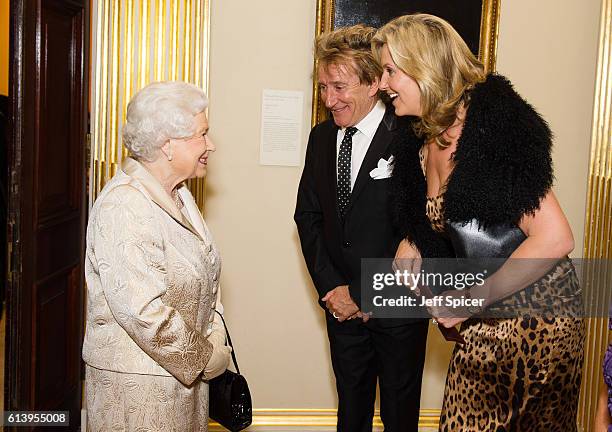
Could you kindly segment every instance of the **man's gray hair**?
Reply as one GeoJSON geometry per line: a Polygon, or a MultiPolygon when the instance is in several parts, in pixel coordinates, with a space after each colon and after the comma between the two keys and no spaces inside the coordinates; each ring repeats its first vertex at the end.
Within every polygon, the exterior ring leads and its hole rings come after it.
{"type": "Polygon", "coordinates": [[[192,137],[195,133],[194,116],[204,111],[208,104],[208,100],[204,92],[195,85],[183,82],[174,81],[172,82],[158,82],[152,83],[141,89],[133,96],[128,105],[126,120],[122,129],[123,144],[128,150],[131,156],[138,160],[153,161],[159,148],[169,139],[178,139],[192,137]]]}

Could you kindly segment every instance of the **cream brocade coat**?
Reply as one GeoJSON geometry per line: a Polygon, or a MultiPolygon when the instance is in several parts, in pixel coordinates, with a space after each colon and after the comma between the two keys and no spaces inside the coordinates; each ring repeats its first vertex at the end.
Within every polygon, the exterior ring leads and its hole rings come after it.
{"type": "Polygon", "coordinates": [[[201,374],[212,353],[212,346],[206,338],[215,325],[214,308],[218,298],[220,261],[217,250],[189,191],[184,185],[178,190],[185,205],[182,213],[154,177],[137,161],[127,158],[118,172],[105,187],[93,206],[88,223],[86,256],[87,314],[83,358],[87,365],[87,388],[88,430],[205,430],[208,413],[208,385],[201,380],[201,374]]]}

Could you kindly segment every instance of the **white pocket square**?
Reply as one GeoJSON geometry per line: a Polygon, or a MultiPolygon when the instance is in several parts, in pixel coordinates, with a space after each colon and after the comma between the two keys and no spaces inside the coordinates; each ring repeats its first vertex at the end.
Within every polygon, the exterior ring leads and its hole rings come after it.
{"type": "Polygon", "coordinates": [[[376,180],[388,178],[392,177],[394,156],[390,155],[388,160],[381,158],[378,162],[377,167],[373,169],[370,173],[371,178],[376,180]]]}

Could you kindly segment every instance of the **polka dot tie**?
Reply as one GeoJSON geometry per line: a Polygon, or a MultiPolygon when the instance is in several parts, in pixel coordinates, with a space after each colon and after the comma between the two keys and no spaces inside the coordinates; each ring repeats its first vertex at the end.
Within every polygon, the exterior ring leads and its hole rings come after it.
{"type": "Polygon", "coordinates": [[[350,199],[351,191],[351,166],[352,144],[352,136],[359,130],[354,127],[348,127],[342,140],[340,147],[338,158],[337,196],[340,216],[343,218],[350,199]]]}

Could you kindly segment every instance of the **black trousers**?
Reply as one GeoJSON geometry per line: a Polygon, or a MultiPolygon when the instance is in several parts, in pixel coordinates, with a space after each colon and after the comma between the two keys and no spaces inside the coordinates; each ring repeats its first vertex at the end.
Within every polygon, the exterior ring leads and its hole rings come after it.
{"type": "Polygon", "coordinates": [[[417,432],[420,406],[421,383],[425,357],[428,322],[424,320],[418,322],[385,328],[379,320],[374,319],[365,324],[357,319],[340,323],[326,313],[332,364],[335,375],[338,395],[338,432],[372,432],[377,378],[379,382],[380,394],[380,414],[386,432],[417,432]]]}

